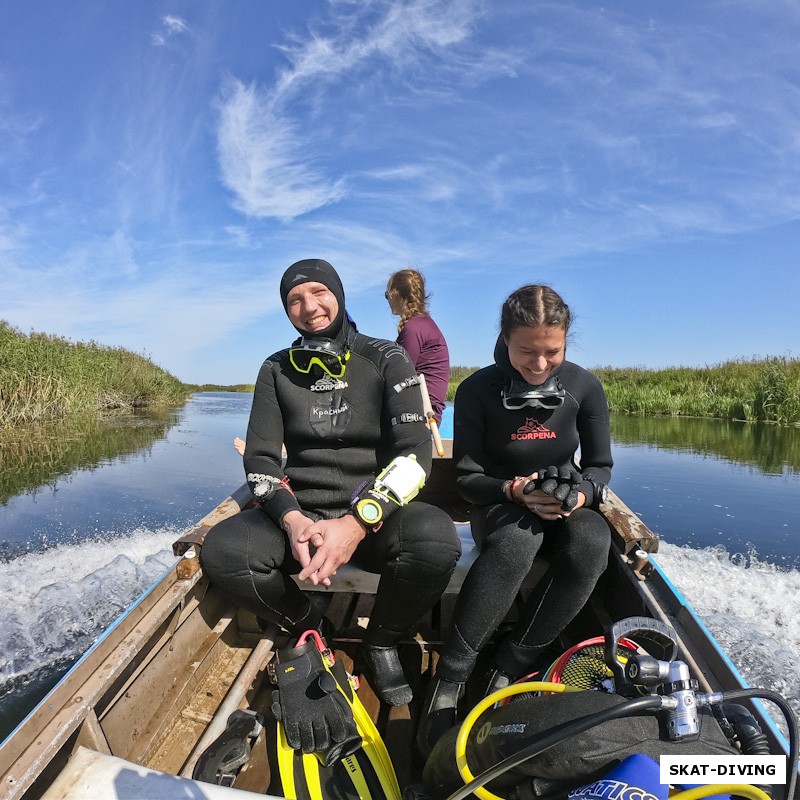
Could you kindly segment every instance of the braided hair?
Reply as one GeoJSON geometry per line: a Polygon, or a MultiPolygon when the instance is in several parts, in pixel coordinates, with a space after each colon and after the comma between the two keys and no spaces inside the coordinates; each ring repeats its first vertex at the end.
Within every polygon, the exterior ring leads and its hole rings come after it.
{"type": "Polygon", "coordinates": [[[424,278],[421,273],[413,269],[404,269],[390,275],[387,285],[387,295],[399,300],[401,309],[398,327],[398,333],[402,331],[407,321],[417,315],[428,316],[427,305],[431,295],[426,294],[424,278]]]}

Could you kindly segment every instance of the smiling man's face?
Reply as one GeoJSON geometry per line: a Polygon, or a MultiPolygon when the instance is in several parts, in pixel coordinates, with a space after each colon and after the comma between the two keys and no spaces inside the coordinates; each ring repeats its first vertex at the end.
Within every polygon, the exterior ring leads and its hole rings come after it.
{"type": "Polygon", "coordinates": [[[336,297],[323,283],[310,281],[298,285],[292,288],[287,295],[287,313],[290,320],[296,328],[312,333],[326,329],[332,324],[338,315],[339,307],[336,297]]]}

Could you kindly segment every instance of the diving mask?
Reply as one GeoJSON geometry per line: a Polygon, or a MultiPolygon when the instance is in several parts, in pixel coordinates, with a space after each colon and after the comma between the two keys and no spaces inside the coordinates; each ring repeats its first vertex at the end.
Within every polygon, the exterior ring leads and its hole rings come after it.
{"type": "Polygon", "coordinates": [[[527,406],[535,408],[552,409],[558,408],[563,404],[566,394],[556,375],[549,378],[545,383],[537,387],[516,379],[510,379],[501,392],[503,406],[509,410],[516,410],[527,406]]]}
{"type": "Polygon", "coordinates": [[[343,349],[333,340],[321,338],[311,338],[303,337],[298,345],[289,349],[289,359],[296,371],[307,375],[313,366],[318,366],[331,377],[338,379],[344,375],[350,355],[349,349],[343,349]]]}

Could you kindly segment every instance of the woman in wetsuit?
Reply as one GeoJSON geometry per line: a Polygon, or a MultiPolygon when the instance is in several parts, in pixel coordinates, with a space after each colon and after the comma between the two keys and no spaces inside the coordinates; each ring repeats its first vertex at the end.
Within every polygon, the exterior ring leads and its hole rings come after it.
{"type": "Polygon", "coordinates": [[[323,618],[290,576],[315,584],[328,584],[339,565],[349,563],[382,575],[362,651],[376,690],[392,706],[411,701],[411,689],[404,676],[395,645],[442,595],[460,554],[460,544],[451,519],[441,509],[416,501],[399,504],[376,491],[376,476],[400,458],[413,456],[424,474],[431,470],[431,443],[413,367],[403,349],[392,342],[361,335],[346,313],[344,290],[335,270],[326,260],[307,259],[291,265],[281,279],[280,295],[288,317],[302,338],[266,359],[259,372],[248,426],[244,462],[247,480],[260,505],[221,522],[209,532],[201,552],[202,566],[212,581],[239,605],[297,635],[322,626],[323,618]],[[282,444],[287,456],[282,466],[282,444]]]}
{"type": "Polygon", "coordinates": [[[503,304],[494,365],[481,369],[461,382],[455,398],[454,427],[454,457],[459,491],[471,505],[472,533],[481,550],[465,580],[455,608],[453,626],[440,653],[437,670],[426,699],[418,740],[421,751],[427,752],[442,733],[455,722],[456,704],[479,654],[507,614],[538,553],[547,554],[550,564],[529,598],[519,621],[494,653],[487,691],[494,691],[529,673],[537,656],[576,615],[589,596],[606,565],[610,541],[608,525],[596,510],[610,477],[612,465],[608,408],[602,385],[593,375],[565,358],[571,311],[558,294],[545,285],[528,285],[512,293],[503,304]],[[555,476],[550,486],[541,482],[547,473],[555,476]],[[580,447],[580,471],[574,460],[580,447]]]}

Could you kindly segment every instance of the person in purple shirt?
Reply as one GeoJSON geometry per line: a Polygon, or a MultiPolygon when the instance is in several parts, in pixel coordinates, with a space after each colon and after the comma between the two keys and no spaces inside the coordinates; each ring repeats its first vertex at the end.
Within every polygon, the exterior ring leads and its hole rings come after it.
{"type": "Polygon", "coordinates": [[[407,352],[418,373],[424,375],[437,425],[441,423],[450,375],[449,353],[445,337],[427,311],[429,296],[426,292],[424,279],[421,273],[412,269],[406,269],[393,273],[389,278],[385,295],[392,313],[400,317],[397,341],[407,352]]]}

